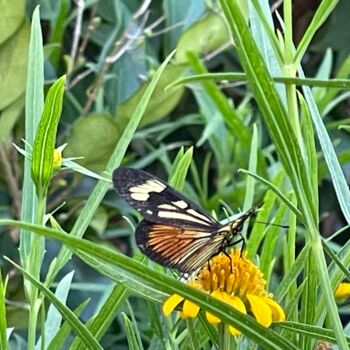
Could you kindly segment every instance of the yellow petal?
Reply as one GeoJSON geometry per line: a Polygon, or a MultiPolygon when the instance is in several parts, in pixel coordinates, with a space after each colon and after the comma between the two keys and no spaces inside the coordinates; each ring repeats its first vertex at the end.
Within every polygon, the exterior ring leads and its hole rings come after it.
{"type": "Polygon", "coordinates": [[[250,294],[246,294],[246,296],[250,304],[251,311],[255,318],[257,322],[266,327],[270,326],[272,322],[272,313],[271,309],[267,303],[265,302],[263,297],[261,297],[254,295],[250,294]]]}
{"type": "Polygon", "coordinates": [[[285,319],[285,315],[284,311],[280,305],[277,302],[270,298],[266,297],[264,297],[264,301],[268,304],[271,310],[272,314],[272,320],[275,322],[284,321],[285,319]]]}
{"type": "Polygon", "coordinates": [[[182,317],[186,318],[187,317],[193,318],[196,317],[199,311],[200,307],[192,302],[187,300],[186,299],[183,306],[182,317]]]}
{"type": "Polygon", "coordinates": [[[246,308],[242,300],[237,296],[230,296],[228,300],[227,301],[229,304],[241,312],[245,314],[247,313],[246,308]]]}
{"type": "Polygon", "coordinates": [[[164,315],[168,317],[171,313],[184,298],[179,295],[175,294],[173,294],[164,302],[163,307],[163,311],[164,315]]]}
{"type": "Polygon", "coordinates": [[[236,336],[241,334],[241,332],[235,328],[231,326],[229,326],[229,330],[231,334],[231,335],[236,336]]]}
{"type": "Polygon", "coordinates": [[[341,282],[335,292],[335,296],[338,298],[345,298],[350,296],[350,283],[343,282],[342,284],[341,282]]]}
{"type": "MultiPolygon", "coordinates": [[[[246,314],[246,310],[245,306],[243,302],[239,297],[235,296],[229,296],[226,301],[233,307],[243,313],[246,314]]],[[[235,336],[241,334],[241,333],[239,330],[232,326],[229,326],[229,330],[232,335],[235,336]]]]}
{"type": "Polygon", "coordinates": [[[217,324],[221,322],[221,320],[219,318],[208,312],[206,312],[206,317],[209,323],[212,324],[217,324]]]}
{"type": "MultiPolygon", "coordinates": [[[[213,324],[217,324],[221,322],[221,321],[219,318],[208,312],[206,312],[206,317],[209,323],[213,324]]],[[[212,296],[222,301],[226,301],[224,299],[224,294],[226,293],[222,293],[220,290],[215,290],[211,293],[211,297],[212,296]]]]}

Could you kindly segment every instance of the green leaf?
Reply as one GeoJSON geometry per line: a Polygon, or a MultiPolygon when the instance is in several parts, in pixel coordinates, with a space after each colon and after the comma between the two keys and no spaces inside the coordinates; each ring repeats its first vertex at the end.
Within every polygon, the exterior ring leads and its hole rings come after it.
{"type": "MultiPolygon", "coordinates": [[[[240,118],[235,108],[232,107],[227,98],[217,86],[214,82],[207,80],[203,80],[202,84],[206,92],[221,113],[224,120],[232,134],[234,135],[246,146],[245,149],[250,149],[251,131],[245,126],[243,122],[240,118]]],[[[188,57],[192,67],[197,74],[208,73],[205,67],[198,57],[193,52],[189,52],[188,57]]]]}
{"type": "MultiPolygon", "coordinates": [[[[281,230],[279,227],[271,225],[267,228],[263,248],[260,256],[261,262],[260,267],[265,279],[267,280],[267,285],[269,285],[270,280],[271,276],[272,268],[276,254],[275,255],[275,250],[277,242],[278,236],[281,230]]],[[[279,206],[279,207],[276,213],[273,223],[278,225],[282,224],[285,216],[286,206],[283,204],[279,206]]]]}
{"type": "Polygon", "coordinates": [[[294,345],[284,339],[271,329],[266,328],[257,323],[252,317],[248,316],[229,306],[225,303],[185,284],[156,271],[151,269],[144,265],[135,261],[130,258],[110,249],[103,247],[96,247],[96,245],[86,240],[75,237],[71,235],[64,234],[59,231],[36,225],[10,220],[0,220],[0,225],[8,225],[25,228],[44,236],[56,239],[68,246],[74,250],[81,251],[98,259],[102,262],[123,268],[124,272],[124,276],[123,280],[132,279],[142,284],[147,285],[154,289],[167,293],[176,293],[197,304],[207,311],[218,317],[224,322],[235,327],[250,338],[262,346],[266,348],[278,350],[288,350],[297,349],[294,345]]]}
{"type": "MultiPolygon", "coordinates": [[[[253,126],[253,131],[250,149],[249,162],[249,171],[255,173],[257,170],[258,148],[259,141],[258,140],[258,129],[255,123],[253,126]]],[[[255,189],[256,180],[252,177],[248,177],[246,184],[246,190],[243,207],[243,211],[245,211],[252,207],[253,205],[255,189]]],[[[246,234],[248,227],[248,222],[246,222],[242,230],[242,235],[245,240],[246,238],[246,234]]]]}
{"type": "Polygon", "coordinates": [[[276,291],[274,294],[276,299],[278,300],[282,300],[292,285],[294,284],[296,280],[303,270],[304,266],[304,262],[308,255],[310,248],[307,244],[299,254],[294,263],[291,267],[289,271],[285,274],[276,291]]]}
{"type": "Polygon", "coordinates": [[[129,319],[125,313],[122,313],[123,320],[124,324],[124,327],[128,342],[129,348],[129,349],[134,350],[138,350],[140,349],[139,344],[137,340],[135,327],[134,325],[129,319]]]}
{"type": "MultiPolygon", "coordinates": [[[[276,83],[280,83],[286,85],[310,86],[321,87],[326,87],[330,89],[330,92],[333,91],[335,92],[340,89],[350,89],[350,79],[331,79],[325,80],[310,78],[295,78],[287,77],[273,76],[272,78],[276,83]]],[[[209,80],[220,81],[236,81],[247,82],[247,76],[244,72],[240,73],[232,73],[228,72],[226,73],[205,73],[193,75],[189,75],[178,79],[173,82],[166,87],[166,90],[170,89],[179,85],[184,85],[192,82],[196,82],[209,80]]]]}
{"type": "Polygon", "coordinates": [[[8,39],[11,37],[23,22],[25,18],[25,0],[14,0],[12,1],[4,1],[0,2],[0,11],[2,20],[0,22],[0,45],[4,43],[8,39]]]}
{"type": "Polygon", "coordinates": [[[6,290],[6,286],[4,286],[2,278],[1,269],[0,272],[0,348],[4,350],[8,349],[7,348],[7,336],[6,332],[7,326],[6,315],[5,298],[6,290]]]}
{"type": "Polygon", "coordinates": [[[182,190],[185,183],[187,173],[192,160],[193,151],[193,147],[190,147],[178,161],[176,164],[177,165],[173,172],[172,173],[169,182],[170,185],[179,191],[181,191],[182,190]]]}
{"type": "MultiPolygon", "coordinates": [[[[304,87],[303,90],[305,98],[309,108],[311,117],[314,124],[321,148],[331,176],[333,185],[338,199],[339,204],[346,220],[350,225],[350,194],[348,185],[336,155],[333,145],[326,128],[320,115],[309,87],[304,87]]],[[[299,75],[304,76],[300,68],[299,75]]]]}
{"type": "Polygon", "coordinates": [[[198,54],[209,53],[229,42],[229,34],[225,22],[221,16],[214,12],[209,12],[209,14],[203,19],[197,22],[182,34],[177,44],[176,60],[177,64],[183,64],[188,62],[187,56],[188,52],[193,52],[198,54]]]}
{"type": "MultiPolygon", "coordinates": [[[[0,47],[0,69],[1,73],[0,90],[0,111],[6,108],[20,97],[24,93],[26,85],[26,79],[29,35],[29,27],[25,20],[21,26],[10,39],[3,43],[0,47]]],[[[6,1],[4,6],[8,6],[6,1]]],[[[3,18],[0,22],[3,22],[3,18]]]]}
{"type": "Polygon", "coordinates": [[[164,13],[166,24],[166,28],[173,28],[165,33],[165,37],[164,44],[167,52],[176,48],[176,45],[182,32],[195,22],[196,22],[202,17],[206,7],[205,3],[201,0],[178,0],[175,2],[172,0],[164,0],[163,3],[164,13]]]}
{"type": "Polygon", "coordinates": [[[32,158],[32,178],[36,186],[36,191],[39,198],[43,198],[46,194],[49,183],[53,174],[53,157],[55,146],[58,123],[61,115],[65,81],[67,77],[63,76],[52,85],[45,100],[44,109],[35,138],[33,147],[32,158]]]}
{"type": "MultiPolygon", "coordinates": [[[[100,340],[104,335],[112,323],[121,307],[123,306],[129,294],[129,290],[120,284],[116,284],[113,288],[108,297],[104,302],[99,311],[87,322],[86,327],[97,340],[100,340]]],[[[83,343],[82,338],[76,337],[69,350],[78,350],[83,347],[83,343]]]]}
{"type": "MultiPolygon", "coordinates": [[[[25,151],[30,155],[32,151],[32,147],[41,115],[43,110],[44,102],[44,63],[42,37],[40,20],[39,7],[34,10],[31,26],[31,33],[29,47],[29,52],[27,78],[26,96],[25,105],[25,151]]],[[[24,171],[23,186],[21,202],[21,220],[32,223],[36,222],[37,214],[37,198],[34,184],[31,178],[31,164],[32,160],[26,157],[24,160],[24,171]]],[[[23,267],[33,268],[30,261],[27,260],[34,246],[43,252],[43,238],[32,237],[28,232],[21,230],[19,251],[20,255],[21,263],[23,267]]],[[[31,294],[27,289],[27,295],[31,294]]],[[[39,265],[36,269],[40,269],[39,265]]]]}
{"type": "MultiPolygon", "coordinates": [[[[49,344],[50,344],[53,339],[59,330],[61,325],[62,317],[58,310],[51,304],[49,307],[45,324],[45,344],[49,344]]],[[[58,284],[55,292],[55,296],[62,304],[66,305],[66,303],[72,280],[74,274],[74,270],[62,278],[58,284]]],[[[41,338],[35,347],[39,348],[44,345],[41,338]]]]}
{"type": "Polygon", "coordinates": [[[123,131],[118,125],[113,118],[105,114],[93,114],[87,116],[81,117],[76,120],[72,126],[70,133],[66,141],[67,142],[67,146],[64,151],[65,157],[83,157],[83,159],[76,160],[80,165],[97,172],[103,170],[115,147],[123,131]]]}
{"type": "MultiPolygon", "coordinates": [[[[178,104],[184,92],[184,87],[178,87],[177,89],[169,91],[165,91],[165,87],[181,75],[183,75],[187,67],[182,65],[169,65],[164,70],[155,89],[154,93],[148,103],[140,124],[142,126],[152,123],[159,120],[169,114],[178,104]]],[[[148,81],[141,86],[129,99],[118,107],[116,117],[116,121],[121,131],[124,130],[125,125],[129,122],[131,116],[135,109],[135,105],[141,102],[144,95],[152,81],[148,81]]]]}
{"type": "MultiPolygon", "coordinates": [[[[300,335],[302,334],[308,337],[315,338],[313,339],[328,341],[332,343],[336,344],[336,340],[335,335],[333,330],[307,324],[292,322],[281,322],[275,325],[288,330],[300,335]]],[[[350,337],[345,337],[349,345],[350,345],[350,337]]]]}
{"type": "MultiPolygon", "coordinates": [[[[47,348],[47,350],[61,350],[71,331],[71,327],[69,322],[65,321],[60,328],[50,343],[47,348]]],[[[76,308],[73,312],[78,318],[80,315],[84,310],[87,305],[90,301],[90,299],[88,299],[85,301],[76,308]]]]}
{"type": "Polygon", "coordinates": [[[5,258],[10,262],[19,270],[21,271],[25,278],[29,280],[35,287],[39,289],[44,296],[57,308],[61,314],[70,324],[72,328],[83,341],[87,349],[96,350],[104,350],[99,343],[81,322],[75,314],[66,306],[47,288],[39,281],[23,269],[18,265],[10,260],[11,259],[5,258]]]}
{"type": "Polygon", "coordinates": [[[340,0],[323,0],[319,6],[316,12],[313,17],[311,22],[308,26],[306,31],[303,36],[296,50],[295,55],[293,60],[297,67],[302,59],[305,53],[307,48],[310,43],[316,32],[325,21],[332,12],[334,8],[340,0]]]}
{"type": "Polygon", "coordinates": [[[8,140],[11,132],[14,126],[19,118],[23,112],[24,102],[24,95],[22,95],[15,101],[5,109],[4,110],[0,112],[0,142],[4,143],[5,146],[8,146],[8,140]]]}

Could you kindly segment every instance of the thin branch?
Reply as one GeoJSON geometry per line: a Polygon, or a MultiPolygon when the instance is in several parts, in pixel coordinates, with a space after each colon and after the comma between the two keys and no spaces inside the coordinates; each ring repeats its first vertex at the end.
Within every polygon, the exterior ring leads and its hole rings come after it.
{"type": "Polygon", "coordinates": [[[121,36],[115,43],[112,51],[106,58],[102,69],[95,82],[91,93],[89,93],[87,101],[82,111],[82,115],[86,114],[90,111],[91,107],[94,102],[99,91],[104,82],[105,77],[111,65],[117,61],[122,55],[130,49],[135,41],[140,38],[146,24],[149,14],[147,10],[152,0],[144,0],[138,10],[134,13],[132,17],[121,36]],[[143,16],[143,18],[135,33],[129,33],[133,23],[139,16],[143,16]]]}
{"type": "Polygon", "coordinates": [[[68,85],[67,83],[67,90],[71,89],[72,88],[76,85],[87,76],[91,74],[94,71],[90,68],[89,68],[84,71],[76,76],[68,85]]]}
{"type": "Polygon", "coordinates": [[[93,6],[90,12],[90,16],[89,18],[87,30],[81,42],[81,44],[78,51],[78,55],[81,56],[83,55],[87,45],[89,39],[92,33],[96,28],[96,24],[94,24],[95,15],[96,13],[96,9],[97,5],[93,6]]]}
{"type": "Polygon", "coordinates": [[[77,12],[76,23],[74,31],[72,45],[71,54],[71,58],[74,66],[75,63],[77,58],[78,46],[81,33],[82,21],[83,14],[85,5],[84,0],[75,0],[75,2],[77,6],[77,12]]]}
{"type": "Polygon", "coordinates": [[[205,56],[204,55],[203,61],[208,61],[212,59],[218,55],[222,52],[224,51],[232,45],[232,41],[231,40],[227,42],[214,51],[210,53],[205,56]]]}

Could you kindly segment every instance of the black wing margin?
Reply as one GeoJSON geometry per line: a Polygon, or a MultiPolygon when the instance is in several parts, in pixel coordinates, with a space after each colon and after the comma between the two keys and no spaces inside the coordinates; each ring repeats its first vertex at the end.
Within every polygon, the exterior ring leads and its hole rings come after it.
{"type": "Polygon", "coordinates": [[[114,187],[122,197],[126,199],[131,205],[141,213],[146,220],[152,223],[161,223],[171,225],[178,227],[201,229],[212,232],[218,230],[221,226],[216,220],[194,203],[173,189],[160,179],[142,170],[129,168],[116,168],[113,173],[113,183],[114,187]]]}

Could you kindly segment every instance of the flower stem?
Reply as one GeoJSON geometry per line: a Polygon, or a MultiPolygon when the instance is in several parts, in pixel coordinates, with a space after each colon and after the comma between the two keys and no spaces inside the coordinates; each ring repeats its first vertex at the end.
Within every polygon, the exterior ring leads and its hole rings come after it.
{"type": "MultiPolygon", "coordinates": [[[[38,290],[32,285],[28,285],[28,293],[30,305],[29,319],[28,330],[28,350],[34,350],[36,341],[36,332],[38,316],[42,300],[38,296],[38,290]]],[[[44,241],[42,237],[36,234],[32,233],[31,252],[28,259],[29,263],[27,266],[28,271],[36,278],[39,280],[42,261],[44,245],[44,241]]],[[[38,202],[36,223],[43,224],[43,221],[46,208],[46,195],[38,198],[38,202]]]]}

